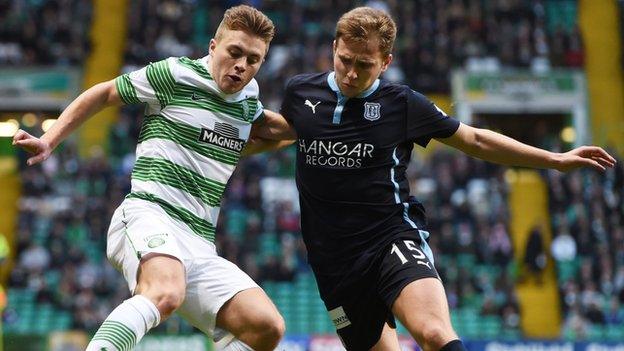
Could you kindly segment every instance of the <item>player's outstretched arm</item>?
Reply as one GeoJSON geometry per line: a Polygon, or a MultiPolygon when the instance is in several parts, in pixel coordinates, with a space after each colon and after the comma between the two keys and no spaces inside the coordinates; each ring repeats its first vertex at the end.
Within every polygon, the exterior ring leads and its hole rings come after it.
{"type": "Polygon", "coordinates": [[[52,125],[50,129],[39,138],[31,135],[23,130],[19,130],[13,137],[13,145],[20,147],[34,155],[27,160],[27,165],[33,165],[47,159],[51,153],[60,143],[64,139],[87,119],[105,107],[115,105],[121,105],[122,101],[119,96],[116,89],[114,79],[106,82],[100,83],[88,89],[75,99],[61,114],[56,122],[52,125]]]}
{"type": "Polygon", "coordinates": [[[295,140],[297,137],[295,130],[290,124],[285,117],[278,113],[265,109],[263,110],[264,116],[259,122],[253,124],[251,132],[253,136],[269,140],[295,140]]]}
{"type": "Polygon", "coordinates": [[[475,128],[461,123],[459,128],[452,137],[438,139],[439,141],[464,152],[469,155],[488,161],[505,165],[538,168],[551,168],[564,172],[583,167],[592,167],[602,171],[615,165],[616,160],[603,149],[596,146],[583,146],[564,153],[557,153],[530,146],[498,133],[485,129],[475,128]]]}
{"type": "Polygon", "coordinates": [[[296,141],[294,140],[270,140],[253,136],[249,138],[249,139],[241,153],[242,156],[247,156],[268,151],[273,151],[290,145],[296,141]]]}
{"type": "Polygon", "coordinates": [[[267,151],[276,150],[292,144],[297,137],[294,129],[281,114],[266,109],[263,111],[264,117],[253,125],[250,133],[250,137],[242,153],[245,156],[267,151]]]}

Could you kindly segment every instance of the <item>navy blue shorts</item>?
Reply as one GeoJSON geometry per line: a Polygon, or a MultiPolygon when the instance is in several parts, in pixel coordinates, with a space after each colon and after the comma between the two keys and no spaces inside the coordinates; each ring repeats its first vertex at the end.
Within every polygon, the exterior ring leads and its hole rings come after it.
{"type": "Polygon", "coordinates": [[[371,265],[372,269],[367,269],[361,276],[356,270],[347,276],[315,274],[322,298],[345,348],[350,351],[367,351],[378,342],[385,322],[394,328],[396,327],[394,317],[391,311],[392,305],[404,287],[415,280],[426,278],[440,278],[433,264],[421,248],[420,243],[420,237],[397,239],[382,250],[375,258],[371,265]]]}

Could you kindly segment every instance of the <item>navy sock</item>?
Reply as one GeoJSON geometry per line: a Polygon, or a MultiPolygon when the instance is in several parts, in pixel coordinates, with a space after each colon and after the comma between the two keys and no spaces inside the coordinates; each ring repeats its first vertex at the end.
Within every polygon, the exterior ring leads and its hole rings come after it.
{"type": "Polygon", "coordinates": [[[439,350],[442,351],[467,351],[463,344],[461,340],[457,339],[459,340],[454,340],[448,343],[443,347],[439,350]]]}

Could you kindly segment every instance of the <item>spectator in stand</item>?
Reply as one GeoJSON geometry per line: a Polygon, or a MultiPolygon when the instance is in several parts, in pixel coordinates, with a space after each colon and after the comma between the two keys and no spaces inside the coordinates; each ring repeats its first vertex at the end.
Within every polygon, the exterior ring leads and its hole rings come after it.
{"type": "MultiPolygon", "coordinates": [[[[76,146],[66,142],[64,151],[46,162],[44,173],[31,168],[20,170],[23,188],[18,223],[17,264],[10,277],[10,287],[20,288],[31,287],[42,299],[74,314],[75,328],[90,328],[101,323],[111,309],[128,297],[120,276],[101,258],[89,256],[89,247],[103,248],[106,225],[97,219],[109,218],[129,188],[129,174],[134,156],[128,141],[138,139],[142,110],[125,108],[110,135],[111,154],[79,158],[76,146]],[[39,269],[31,269],[32,256],[46,271],[60,274],[58,285],[39,269]],[[96,284],[79,278],[86,272],[97,275],[96,284]],[[77,241],[64,240],[67,231],[73,231],[77,241]],[[70,209],[80,209],[77,217],[72,218],[70,209]]],[[[502,66],[530,66],[535,59],[545,60],[552,67],[583,66],[583,48],[579,28],[553,24],[549,15],[557,12],[562,4],[538,0],[520,1],[441,0],[430,2],[408,1],[372,1],[373,6],[385,6],[394,16],[400,29],[395,48],[395,70],[386,73],[386,78],[401,80],[426,93],[450,93],[449,73],[452,68],[464,65],[472,59],[494,58],[502,66]]],[[[463,156],[436,150],[426,161],[413,162],[410,170],[411,186],[428,210],[430,226],[435,234],[430,243],[435,255],[450,263],[440,269],[452,309],[478,305],[483,288],[490,286],[495,295],[494,302],[506,328],[519,329],[519,311],[508,274],[476,277],[470,268],[479,265],[498,267],[505,272],[512,259],[503,169],[478,163],[463,156]],[[483,203],[471,203],[465,200],[474,179],[488,181],[483,203]],[[475,248],[474,241],[487,238],[487,245],[475,248]]],[[[581,295],[599,295],[609,304],[602,309],[608,324],[622,319],[624,298],[624,171],[620,165],[602,175],[547,173],[553,217],[553,253],[562,251],[569,255],[574,240],[579,269],[560,284],[564,311],[570,311],[577,331],[588,327],[582,313],[590,306],[581,303],[581,295]],[[607,242],[606,251],[597,249],[591,241],[607,242]],[[590,265],[585,262],[602,256],[610,257],[590,265]]],[[[263,207],[261,180],[268,176],[293,177],[293,150],[283,150],[242,161],[230,183],[221,214],[227,217],[236,209],[251,215],[238,239],[228,236],[225,228],[218,228],[218,251],[259,280],[274,279],[263,275],[263,261],[256,256],[261,234],[279,232],[279,252],[272,257],[287,280],[308,269],[298,226],[298,211],[283,204],[274,210],[263,207]]],[[[0,1],[0,65],[14,67],[35,65],[82,66],[88,54],[92,7],[90,1],[58,0],[54,1],[0,1]]],[[[263,73],[258,79],[267,108],[275,110],[282,99],[280,82],[300,71],[329,70],[331,47],[323,44],[330,42],[336,17],[359,2],[323,0],[317,1],[263,1],[260,8],[270,14],[279,29],[263,73]]],[[[175,53],[197,57],[231,1],[204,1],[139,0],[130,2],[124,72],[175,53]]]]}

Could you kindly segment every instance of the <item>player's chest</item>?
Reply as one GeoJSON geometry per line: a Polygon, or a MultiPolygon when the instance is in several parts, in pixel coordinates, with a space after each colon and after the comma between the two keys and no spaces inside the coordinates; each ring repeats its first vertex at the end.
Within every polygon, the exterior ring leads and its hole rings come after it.
{"type": "Polygon", "coordinates": [[[383,146],[403,142],[405,135],[405,114],[404,105],[378,99],[342,99],[333,94],[318,94],[307,96],[299,96],[292,100],[294,113],[291,118],[299,139],[311,139],[334,140],[349,143],[365,142],[379,146],[383,146]]]}

